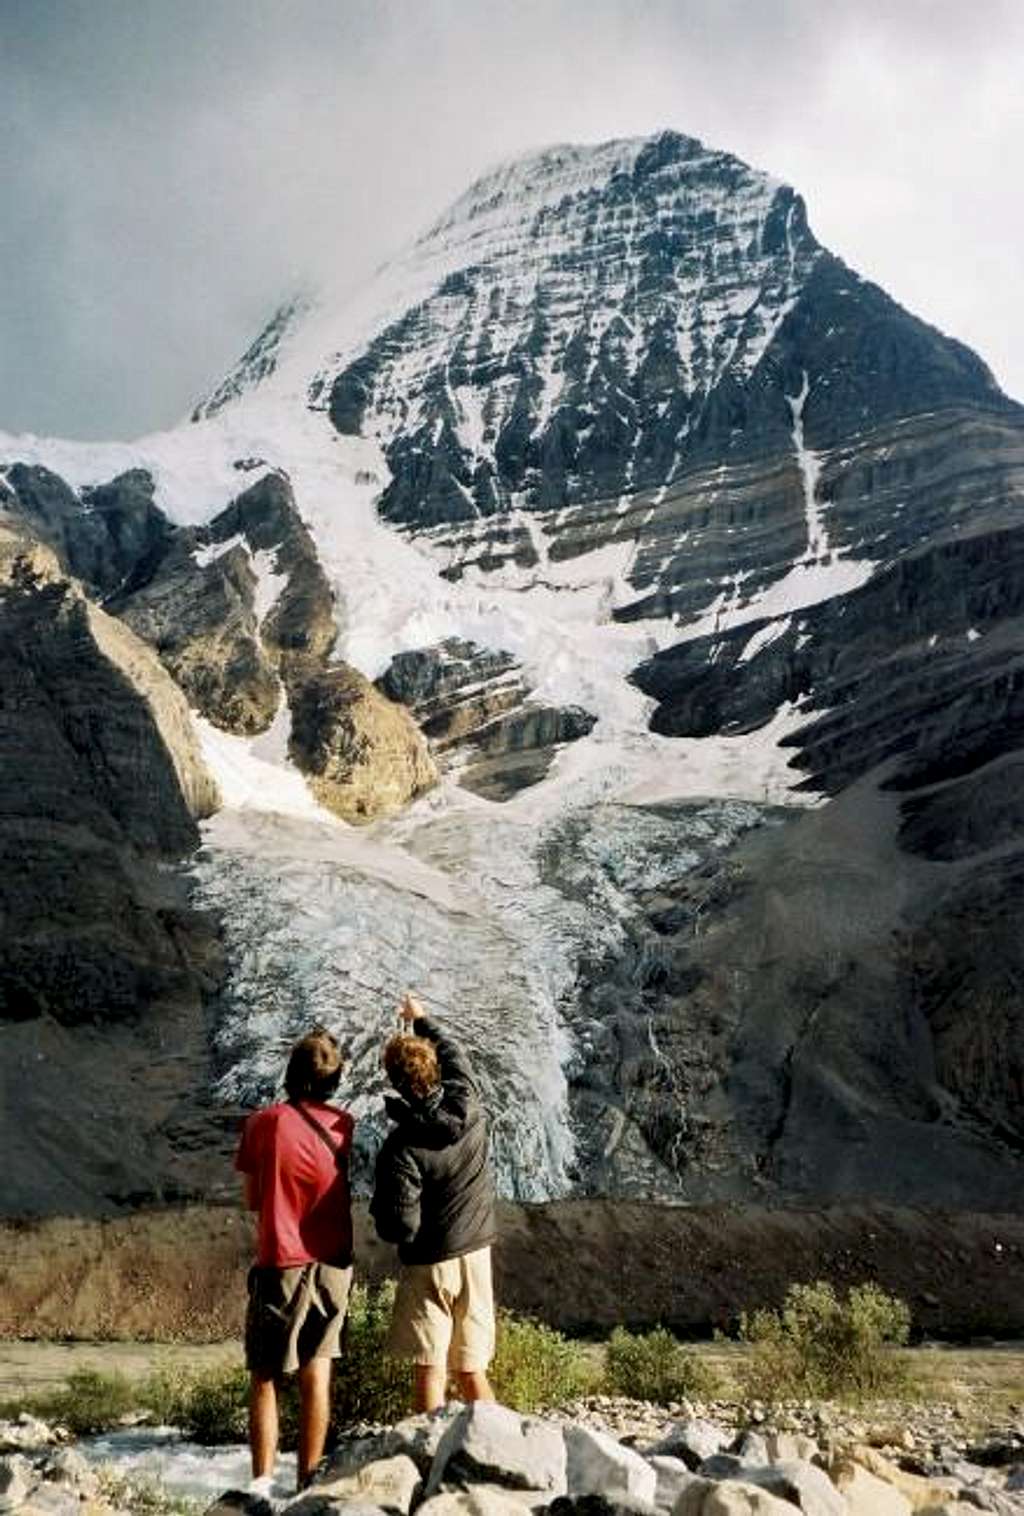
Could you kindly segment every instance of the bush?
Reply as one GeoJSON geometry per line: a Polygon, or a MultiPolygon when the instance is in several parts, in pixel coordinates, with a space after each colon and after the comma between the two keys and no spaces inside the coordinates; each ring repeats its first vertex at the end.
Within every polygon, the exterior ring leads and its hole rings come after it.
{"type": "Polygon", "coordinates": [[[334,1377],[332,1425],[339,1430],[358,1421],[392,1423],[410,1412],[412,1397],[412,1365],[389,1357],[385,1348],[396,1288],[394,1282],[388,1280],[375,1289],[360,1285],[353,1287],[345,1333],[343,1356],[336,1363],[334,1377]]]}
{"type": "Polygon", "coordinates": [[[810,1397],[859,1400],[900,1392],[907,1387],[909,1375],[905,1360],[892,1349],[907,1342],[911,1318],[907,1304],[868,1282],[852,1288],[843,1301],[828,1282],[789,1286],[781,1311],[761,1310],[740,1319],[740,1338],[753,1349],[742,1380],[747,1394],[769,1400],[810,1397]]]}
{"type": "Polygon", "coordinates": [[[594,1387],[595,1374],[579,1347],[546,1324],[501,1311],[498,1317],[496,1350],[489,1377],[496,1396],[501,1403],[520,1412],[567,1404],[594,1387]]]}
{"type": "Polygon", "coordinates": [[[139,1385],[120,1373],[106,1374],[86,1369],[73,1371],[62,1389],[41,1392],[30,1397],[0,1404],[0,1417],[12,1417],[26,1409],[47,1420],[64,1426],[77,1436],[103,1431],[117,1424],[120,1419],[140,1406],[139,1385]]]}
{"type": "Polygon", "coordinates": [[[665,1328],[659,1327],[645,1334],[634,1334],[619,1326],[612,1332],[606,1348],[604,1385],[607,1392],[662,1404],[686,1398],[711,1399],[719,1388],[717,1375],[694,1351],[685,1347],[665,1328]]]}

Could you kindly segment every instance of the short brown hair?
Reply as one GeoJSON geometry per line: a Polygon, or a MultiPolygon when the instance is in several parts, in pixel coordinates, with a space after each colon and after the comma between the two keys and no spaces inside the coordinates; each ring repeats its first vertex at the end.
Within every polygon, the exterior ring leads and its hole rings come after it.
{"type": "Polygon", "coordinates": [[[327,1100],[338,1088],[344,1061],[338,1042],[331,1033],[322,1028],[316,1028],[298,1041],[291,1050],[285,1076],[285,1089],[290,1099],[327,1100]]]}
{"type": "Polygon", "coordinates": [[[416,1099],[424,1099],[440,1082],[440,1070],[435,1046],[429,1039],[411,1034],[398,1033],[389,1040],[385,1047],[383,1057],[385,1069],[392,1084],[402,1095],[416,1099]]]}

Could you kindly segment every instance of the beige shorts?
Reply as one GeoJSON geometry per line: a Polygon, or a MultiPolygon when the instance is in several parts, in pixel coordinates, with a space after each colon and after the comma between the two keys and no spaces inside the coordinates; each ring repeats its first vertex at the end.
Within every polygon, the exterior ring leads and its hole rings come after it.
{"type": "Polygon", "coordinates": [[[453,1372],[485,1371],[493,1355],[495,1343],[495,1324],[491,1269],[491,1250],[489,1246],[465,1255],[433,1264],[401,1266],[388,1345],[390,1354],[424,1365],[449,1368],[453,1372]]]}
{"type": "Polygon", "coordinates": [[[320,1263],[285,1268],[255,1267],[250,1270],[248,1283],[249,1297],[245,1328],[245,1352],[247,1369],[265,1379],[290,1374],[314,1358],[339,1356],[352,1279],[352,1267],[342,1268],[320,1263]]]}

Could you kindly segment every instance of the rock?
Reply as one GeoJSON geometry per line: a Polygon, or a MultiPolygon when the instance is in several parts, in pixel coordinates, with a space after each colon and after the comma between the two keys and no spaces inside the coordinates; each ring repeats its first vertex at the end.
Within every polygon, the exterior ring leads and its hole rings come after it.
{"type": "Polygon", "coordinates": [[[717,1454],[727,1447],[730,1441],[729,1434],[709,1421],[699,1418],[692,1418],[675,1423],[659,1441],[649,1446],[646,1451],[648,1456],[665,1455],[679,1458],[693,1471],[705,1460],[717,1454]]]}
{"type": "Polygon", "coordinates": [[[835,1484],[846,1500],[850,1516],[910,1516],[913,1509],[908,1498],[891,1484],[851,1460],[834,1465],[833,1476],[835,1484]]]}
{"type": "Polygon", "coordinates": [[[740,1458],[742,1462],[754,1465],[763,1465],[771,1461],[778,1461],[778,1457],[770,1457],[768,1441],[762,1434],[747,1430],[738,1437],[730,1447],[730,1451],[740,1458]]]}
{"type": "Polygon", "coordinates": [[[204,1512],[204,1516],[274,1516],[274,1506],[269,1499],[235,1489],[229,1489],[220,1495],[204,1512]]]}
{"type": "Polygon", "coordinates": [[[328,1480],[349,1475],[371,1462],[403,1455],[411,1459],[424,1479],[428,1476],[437,1450],[445,1431],[462,1409],[454,1402],[438,1412],[417,1414],[406,1418],[381,1432],[367,1436],[343,1439],[330,1453],[324,1478],[328,1480]]]}
{"type": "Polygon", "coordinates": [[[445,1490],[427,1499],[417,1509],[416,1516],[524,1516],[525,1510],[542,1508],[553,1498],[550,1491],[513,1490],[493,1484],[481,1483],[463,1490],[445,1490]]]}
{"type": "Polygon", "coordinates": [[[408,1516],[421,1482],[420,1472],[415,1462],[403,1453],[364,1464],[357,1471],[333,1477],[329,1470],[315,1480],[315,1494],[340,1502],[376,1507],[399,1516],[408,1516]]]}
{"type": "Polygon", "coordinates": [[[35,1479],[33,1467],[24,1456],[16,1453],[0,1456],[0,1512],[14,1511],[24,1502],[35,1479]]]}
{"type": "Polygon", "coordinates": [[[478,1483],[496,1484],[510,1488],[551,1491],[559,1495],[567,1490],[566,1449],[562,1432],[555,1423],[520,1415],[493,1402],[476,1401],[466,1406],[446,1429],[435,1456],[427,1484],[427,1497],[432,1496],[444,1485],[462,1487],[478,1483]]]}
{"type": "Polygon", "coordinates": [[[569,1425],[564,1430],[567,1488],[569,1496],[599,1493],[610,1496],[624,1495],[648,1505],[654,1502],[657,1483],[656,1471],[639,1454],[624,1447],[609,1435],[587,1428],[569,1425]]]}
{"type": "Polygon", "coordinates": [[[380,1507],[345,1495],[334,1496],[311,1489],[285,1507],[290,1516],[384,1516],[380,1507]]]}
{"type": "Polygon", "coordinates": [[[16,1420],[0,1420],[0,1454],[16,1450],[33,1451],[53,1444],[59,1440],[57,1434],[43,1421],[23,1411],[16,1420]]]}
{"type": "Polygon", "coordinates": [[[42,1470],[45,1480],[73,1487],[75,1491],[85,1495],[94,1493],[97,1486],[97,1478],[94,1470],[82,1453],[74,1446],[67,1446],[48,1454],[42,1466],[42,1470]]]}
{"type": "Polygon", "coordinates": [[[830,1479],[822,1470],[811,1464],[797,1461],[770,1464],[758,1468],[744,1463],[732,1455],[718,1454],[702,1463],[698,1472],[702,1478],[721,1480],[737,1479],[764,1489],[797,1506],[811,1516],[844,1516],[845,1506],[843,1499],[830,1479]]]}
{"type": "Polygon", "coordinates": [[[654,1504],[661,1509],[671,1511],[682,1492],[689,1487],[698,1476],[693,1473],[682,1459],[668,1455],[656,1454],[648,1457],[656,1476],[656,1488],[654,1498],[654,1504]]]}
{"type": "Polygon", "coordinates": [[[671,1516],[792,1516],[793,1505],[756,1485],[740,1481],[715,1482],[698,1479],[681,1493],[671,1516]]]}
{"type": "Polygon", "coordinates": [[[913,1511],[922,1511],[933,1505],[941,1505],[956,1499],[956,1487],[953,1481],[928,1479],[905,1472],[871,1447],[857,1446],[849,1451],[849,1459],[858,1464],[883,1482],[894,1488],[907,1499],[913,1511]]]}
{"type": "Polygon", "coordinates": [[[767,1449],[767,1457],[765,1461],[776,1462],[803,1461],[811,1464],[820,1456],[820,1449],[815,1439],[799,1433],[779,1432],[771,1432],[766,1435],[767,1449]]]}
{"type": "Polygon", "coordinates": [[[289,751],[297,764],[309,777],[311,786],[320,802],[347,821],[363,822],[395,811],[436,784],[438,775],[425,740],[406,710],[387,700],[366,678],[350,667],[338,665],[312,676],[291,694],[293,722],[289,751]]]}
{"type": "Polygon", "coordinates": [[[621,1492],[593,1492],[574,1496],[558,1496],[545,1509],[553,1516],[657,1516],[659,1508],[621,1492]]]}

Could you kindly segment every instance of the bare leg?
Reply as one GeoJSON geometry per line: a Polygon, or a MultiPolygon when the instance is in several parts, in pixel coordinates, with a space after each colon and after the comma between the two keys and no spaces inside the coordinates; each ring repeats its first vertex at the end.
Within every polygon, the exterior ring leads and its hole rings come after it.
{"type": "Polygon", "coordinates": [[[463,1399],[467,1402],[479,1400],[484,1401],[493,1401],[495,1397],[485,1371],[468,1370],[458,1372],[458,1380],[463,1399]]]}
{"type": "Polygon", "coordinates": [[[428,1412],[438,1408],[444,1404],[447,1375],[447,1368],[431,1365],[415,1364],[414,1409],[419,1412],[428,1412]]]}
{"type": "Polygon", "coordinates": [[[298,1459],[298,1486],[300,1490],[305,1486],[323,1455],[330,1415],[330,1381],[332,1362],[331,1357],[316,1357],[298,1369],[298,1383],[300,1403],[298,1459]]]}
{"type": "Polygon", "coordinates": [[[249,1430],[253,1478],[273,1474],[278,1442],[278,1409],[276,1385],[273,1378],[266,1378],[252,1373],[250,1385],[249,1430]]]}

